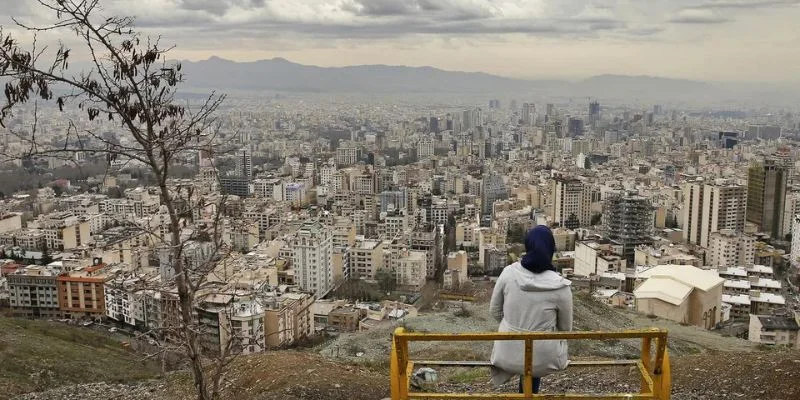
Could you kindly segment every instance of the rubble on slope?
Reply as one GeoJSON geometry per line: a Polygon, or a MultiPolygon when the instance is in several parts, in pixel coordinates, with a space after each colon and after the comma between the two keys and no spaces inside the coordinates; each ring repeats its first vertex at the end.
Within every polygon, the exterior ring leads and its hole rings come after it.
{"type": "MultiPolygon", "coordinates": [[[[648,318],[631,311],[614,309],[580,294],[575,296],[574,309],[574,329],[610,331],[636,328],[661,327],[669,330],[669,349],[674,356],[694,354],[708,350],[751,351],[756,345],[740,339],[721,336],[715,333],[665,320],[648,318]]],[[[364,332],[345,333],[318,349],[320,353],[335,360],[368,364],[383,364],[387,366],[391,345],[391,337],[394,327],[386,327],[364,332]]],[[[399,321],[396,325],[413,331],[432,332],[490,332],[496,330],[497,324],[489,315],[487,303],[468,304],[467,317],[457,317],[454,312],[436,312],[421,314],[417,317],[399,321]]],[[[492,346],[491,342],[420,342],[409,345],[412,357],[424,355],[426,359],[436,358],[450,360],[488,360],[492,346]]],[[[577,357],[636,358],[640,350],[640,340],[632,340],[578,341],[570,342],[570,356],[577,357]]]]}

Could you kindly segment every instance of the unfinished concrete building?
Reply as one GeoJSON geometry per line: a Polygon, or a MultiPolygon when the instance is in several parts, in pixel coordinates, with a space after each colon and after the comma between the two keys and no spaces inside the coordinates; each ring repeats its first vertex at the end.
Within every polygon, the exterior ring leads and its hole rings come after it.
{"type": "Polygon", "coordinates": [[[631,192],[619,192],[607,196],[603,204],[603,226],[606,237],[610,240],[623,245],[623,258],[630,264],[634,263],[635,247],[642,245],[652,245],[653,220],[653,207],[648,199],[631,192]]]}

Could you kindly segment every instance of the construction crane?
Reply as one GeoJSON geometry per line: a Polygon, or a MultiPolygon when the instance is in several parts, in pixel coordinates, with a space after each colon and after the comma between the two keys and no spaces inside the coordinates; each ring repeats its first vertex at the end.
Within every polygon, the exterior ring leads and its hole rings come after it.
{"type": "Polygon", "coordinates": [[[391,358],[391,400],[426,399],[537,399],[584,400],[588,399],[603,400],[632,399],[669,400],[671,391],[671,376],[669,358],[667,347],[667,331],[662,329],[648,329],[605,332],[600,331],[574,332],[544,332],[460,333],[428,333],[406,332],[404,328],[398,328],[394,331],[391,358]],[[487,367],[492,365],[487,361],[410,360],[409,343],[423,341],[494,341],[496,340],[513,340],[525,342],[525,363],[523,379],[523,393],[434,393],[410,391],[411,376],[416,366],[487,367]],[[641,375],[641,385],[639,393],[576,394],[533,394],[533,380],[532,371],[534,342],[542,340],[607,340],[610,339],[642,339],[641,358],[628,360],[574,361],[569,362],[569,368],[582,367],[617,367],[621,366],[636,367],[641,375]],[[655,340],[655,357],[650,356],[655,340]]]}

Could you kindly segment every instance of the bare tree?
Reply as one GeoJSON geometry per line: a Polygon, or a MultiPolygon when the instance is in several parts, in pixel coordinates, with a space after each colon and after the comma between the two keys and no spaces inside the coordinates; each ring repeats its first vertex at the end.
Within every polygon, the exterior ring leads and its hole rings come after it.
{"type": "Polygon", "coordinates": [[[183,253],[186,239],[181,237],[181,212],[177,197],[168,184],[170,168],[188,153],[210,149],[215,145],[214,114],[225,98],[214,93],[195,106],[176,98],[177,87],[183,80],[181,65],[168,62],[165,57],[172,47],[163,47],[157,38],[145,37],[134,31],[134,18],[104,15],[98,0],[37,0],[40,7],[52,13],[52,24],[33,26],[17,20],[13,31],[0,27],[0,82],[4,82],[4,103],[0,113],[1,126],[24,104],[33,103],[31,129],[11,131],[17,142],[25,145],[11,156],[18,157],[99,154],[105,155],[107,161],[130,160],[145,166],[155,176],[161,202],[168,214],[169,236],[167,243],[171,252],[179,309],[178,334],[192,371],[199,400],[218,397],[220,373],[210,376],[217,368],[206,364],[215,358],[205,358],[198,339],[202,331],[194,314],[195,296],[211,263],[190,267],[185,264],[183,253]],[[123,138],[109,137],[97,125],[85,124],[70,117],[67,132],[57,140],[40,134],[37,125],[41,102],[66,113],[81,113],[91,121],[119,124],[124,130],[123,138]],[[74,50],[63,43],[54,48],[38,45],[36,37],[53,32],[76,38],[80,44],[76,50],[86,53],[91,67],[73,74],[68,68],[74,50]],[[32,42],[23,45],[19,37],[33,36],[32,42]]]}

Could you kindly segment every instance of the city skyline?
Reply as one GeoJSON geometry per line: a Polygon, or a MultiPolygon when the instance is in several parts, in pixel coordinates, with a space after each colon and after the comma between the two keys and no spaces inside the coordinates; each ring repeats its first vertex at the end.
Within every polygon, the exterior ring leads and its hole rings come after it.
{"type": "MultiPolygon", "coordinates": [[[[281,57],[298,63],[325,66],[377,64],[427,66],[456,71],[476,71],[514,78],[575,80],[603,74],[643,75],[710,81],[796,83],[798,33],[791,29],[800,12],[797,1],[653,1],[643,5],[628,1],[572,1],[550,4],[541,1],[437,0],[388,1],[346,0],[287,1],[283,0],[239,0],[217,1],[187,0],[146,0],[134,3],[118,1],[105,2],[104,14],[135,14],[137,26],[146,34],[162,34],[164,43],[175,44],[174,58],[200,61],[215,56],[242,62],[281,57]]],[[[0,1],[11,16],[25,22],[45,22],[47,14],[29,3],[0,1]]],[[[0,24],[8,28],[11,19],[4,16],[0,24]]],[[[42,32],[38,40],[57,39],[42,32]]]]}

